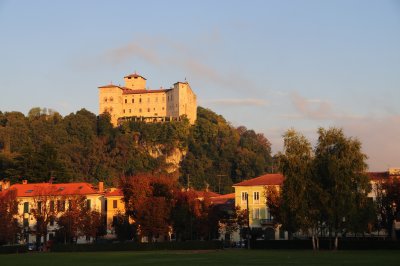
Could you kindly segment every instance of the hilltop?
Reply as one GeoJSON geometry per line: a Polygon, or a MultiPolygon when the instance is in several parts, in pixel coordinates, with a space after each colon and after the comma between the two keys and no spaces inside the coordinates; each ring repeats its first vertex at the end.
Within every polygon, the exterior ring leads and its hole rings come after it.
{"type": "Polygon", "coordinates": [[[242,126],[235,128],[223,117],[208,109],[198,107],[198,116],[195,124],[191,126],[188,120],[159,123],[127,122],[118,127],[112,127],[109,115],[96,115],[84,109],[63,117],[57,112],[33,107],[27,116],[19,112],[0,112],[0,176],[17,183],[26,178],[29,182],[45,182],[52,178],[56,182],[85,181],[89,182],[104,181],[109,184],[116,184],[121,176],[127,176],[141,173],[166,174],[179,180],[183,187],[189,186],[199,189],[209,188],[215,191],[229,192],[233,183],[254,177],[269,171],[272,163],[271,146],[263,134],[257,133],[242,126]]]}

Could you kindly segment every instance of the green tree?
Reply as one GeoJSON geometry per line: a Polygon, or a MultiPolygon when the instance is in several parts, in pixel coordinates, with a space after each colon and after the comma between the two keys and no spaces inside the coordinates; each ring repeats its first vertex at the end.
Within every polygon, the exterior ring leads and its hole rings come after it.
{"type": "Polygon", "coordinates": [[[327,129],[320,128],[318,131],[319,136],[315,151],[315,180],[320,186],[323,192],[327,196],[327,200],[324,205],[323,212],[330,232],[333,232],[335,238],[334,247],[336,250],[338,246],[338,237],[339,233],[344,233],[346,229],[350,227],[349,222],[351,222],[350,218],[359,212],[359,203],[368,201],[367,196],[371,189],[368,178],[365,172],[367,167],[365,161],[367,157],[361,150],[361,144],[359,140],[345,136],[342,129],[334,128],[327,129]]]}

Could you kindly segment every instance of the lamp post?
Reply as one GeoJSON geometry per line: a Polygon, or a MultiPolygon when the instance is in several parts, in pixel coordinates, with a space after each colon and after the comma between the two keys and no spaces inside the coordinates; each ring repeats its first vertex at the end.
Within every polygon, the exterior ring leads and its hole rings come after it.
{"type": "Polygon", "coordinates": [[[247,236],[247,248],[250,249],[250,213],[249,206],[248,193],[246,191],[246,199],[247,215],[247,229],[248,227],[247,236]]]}

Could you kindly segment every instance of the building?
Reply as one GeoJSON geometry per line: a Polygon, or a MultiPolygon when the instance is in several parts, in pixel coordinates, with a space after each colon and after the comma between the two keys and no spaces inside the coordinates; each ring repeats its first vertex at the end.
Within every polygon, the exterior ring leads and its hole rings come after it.
{"type": "Polygon", "coordinates": [[[266,187],[270,186],[274,186],[279,190],[283,182],[284,178],[282,174],[266,174],[259,177],[247,180],[233,185],[235,192],[235,205],[240,207],[240,209],[248,209],[249,213],[249,224],[250,228],[261,228],[265,230],[267,238],[272,239],[287,239],[287,233],[280,229],[279,224],[277,227],[266,204],[266,187]]]}
{"type": "Polygon", "coordinates": [[[126,120],[153,122],[157,122],[179,120],[185,116],[189,119],[190,123],[194,125],[197,115],[197,99],[188,82],[176,82],[171,88],[167,89],[161,88],[157,90],[151,90],[146,87],[146,78],[135,73],[124,77],[125,85],[121,86],[110,84],[99,87],[99,114],[108,112],[111,116],[111,122],[115,126],[126,120]]]}
{"type": "MultiPolygon", "coordinates": [[[[14,190],[16,193],[16,198],[18,202],[18,218],[24,232],[22,243],[37,243],[38,239],[35,233],[35,229],[37,222],[32,210],[37,208],[42,209],[49,214],[54,212],[55,216],[47,226],[48,231],[46,239],[51,240],[55,235],[58,226],[55,218],[61,216],[63,212],[69,208],[70,201],[73,197],[80,196],[85,197],[85,204],[86,208],[97,211],[103,214],[105,213],[104,189],[103,182],[99,182],[99,186],[95,187],[88,183],[83,182],[79,183],[62,183],[58,184],[46,183],[29,183],[24,179],[21,184],[15,184],[3,187],[4,194],[8,190],[14,190]]],[[[82,243],[91,242],[92,239],[85,237],[79,237],[76,243],[82,243]]],[[[39,241],[43,243],[44,237],[39,241]]]]}
{"type": "Polygon", "coordinates": [[[125,214],[125,204],[123,200],[123,193],[121,189],[117,188],[111,188],[105,195],[105,199],[106,209],[105,207],[106,215],[106,219],[107,235],[110,237],[115,237],[115,231],[113,225],[115,219],[117,215],[121,214],[125,214]]]}

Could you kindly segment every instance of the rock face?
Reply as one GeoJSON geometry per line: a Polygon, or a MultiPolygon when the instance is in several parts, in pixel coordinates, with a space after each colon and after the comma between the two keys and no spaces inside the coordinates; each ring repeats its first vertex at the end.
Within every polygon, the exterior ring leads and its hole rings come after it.
{"type": "Polygon", "coordinates": [[[154,158],[158,158],[163,157],[165,161],[166,165],[166,171],[169,173],[173,173],[179,170],[180,164],[187,152],[187,148],[180,148],[174,147],[170,149],[166,149],[165,145],[159,144],[153,146],[146,149],[149,155],[154,158]]]}

